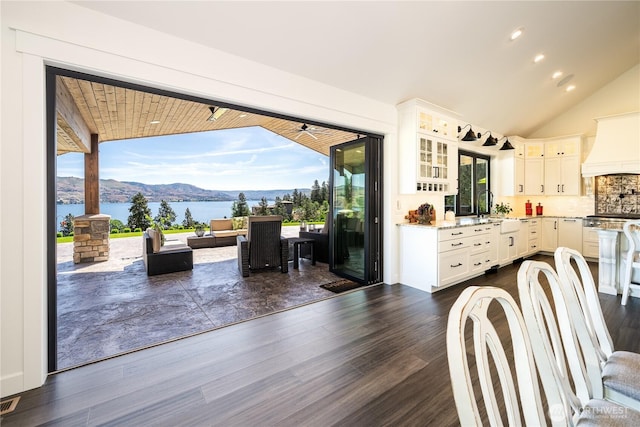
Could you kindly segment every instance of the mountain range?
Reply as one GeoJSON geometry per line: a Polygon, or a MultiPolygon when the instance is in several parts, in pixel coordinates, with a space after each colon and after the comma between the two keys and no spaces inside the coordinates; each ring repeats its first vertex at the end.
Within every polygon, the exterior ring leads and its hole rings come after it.
{"type": "MultiPolygon", "coordinates": [[[[294,189],[260,190],[239,190],[235,191],[207,190],[189,184],[179,183],[155,185],[136,182],[123,182],[111,179],[105,180],[100,179],[100,201],[106,203],[129,203],[132,197],[139,192],[143,194],[149,202],[159,202],[163,200],[169,202],[192,201],[226,201],[237,200],[239,193],[243,192],[248,200],[260,200],[263,196],[268,200],[273,200],[277,197],[281,198],[286,194],[293,194],[294,189]]],[[[61,204],[84,203],[84,179],[75,177],[57,177],[57,203],[61,204]]],[[[299,192],[309,195],[311,189],[298,189],[299,192]]]]}

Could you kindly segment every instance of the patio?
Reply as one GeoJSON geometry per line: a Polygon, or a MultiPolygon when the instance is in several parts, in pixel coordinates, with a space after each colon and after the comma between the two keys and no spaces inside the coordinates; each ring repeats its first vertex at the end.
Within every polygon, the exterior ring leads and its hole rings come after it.
{"type": "MultiPolygon", "coordinates": [[[[146,275],[142,259],[142,237],[110,239],[110,259],[105,262],[73,264],[73,243],[57,244],[58,317],[58,370],[74,367],[176,339],[331,297],[337,295],[318,286],[341,279],[328,271],[328,264],[319,263],[312,267],[310,259],[301,261],[298,271],[290,267],[287,275],[278,270],[258,272],[243,279],[237,268],[237,246],[194,249],[194,271],[172,273],[150,277],[146,275]]],[[[298,237],[299,227],[283,227],[282,234],[287,237],[298,237]]],[[[187,237],[194,236],[192,232],[167,236],[186,242],[187,237]]]]}

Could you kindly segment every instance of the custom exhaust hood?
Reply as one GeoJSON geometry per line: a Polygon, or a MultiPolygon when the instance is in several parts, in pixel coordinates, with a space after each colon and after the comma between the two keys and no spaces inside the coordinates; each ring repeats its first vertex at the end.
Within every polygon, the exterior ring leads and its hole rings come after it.
{"type": "Polygon", "coordinates": [[[634,112],[619,115],[597,118],[597,130],[594,144],[586,160],[582,165],[582,177],[589,177],[613,174],[640,174],[640,112],[634,112]]]}

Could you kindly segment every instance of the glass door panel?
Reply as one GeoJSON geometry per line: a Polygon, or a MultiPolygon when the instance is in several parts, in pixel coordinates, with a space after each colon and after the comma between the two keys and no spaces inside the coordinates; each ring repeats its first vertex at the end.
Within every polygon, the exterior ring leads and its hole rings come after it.
{"type": "Polygon", "coordinates": [[[332,216],[332,226],[330,230],[330,271],[363,284],[378,283],[381,279],[379,264],[379,251],[381,246],[380,193],[377,182],[380,176],[378,154],[381,139],[373,137],[365,137],[354,141],[331,147],[331,163],[332,167],[330,212],[332,216]]]}

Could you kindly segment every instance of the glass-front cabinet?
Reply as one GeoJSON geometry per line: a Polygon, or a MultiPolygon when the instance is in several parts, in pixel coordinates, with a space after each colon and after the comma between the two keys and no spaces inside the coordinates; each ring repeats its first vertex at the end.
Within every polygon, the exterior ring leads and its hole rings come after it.
{"type": "Polygon", "coordinates": [[[400,187],[401,193],[412,194],[419,192],[425,192],[449,194],[457,194],[457,153],[458,147],[456,135],[457,129],[457,120],[452,117],[456,114],[422,100],[414,99],[398,105],[399,129],[398,133],[400,162],[408,166],[400,170],[400,187]]]}

